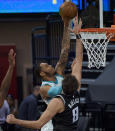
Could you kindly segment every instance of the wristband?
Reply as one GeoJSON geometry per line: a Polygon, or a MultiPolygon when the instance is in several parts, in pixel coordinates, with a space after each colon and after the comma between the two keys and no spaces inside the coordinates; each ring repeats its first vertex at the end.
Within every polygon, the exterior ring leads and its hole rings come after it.
{"type": "Polygon", "coordinates": [[[81,35],[80,34],[76,34],[76,39],[81,39],[81,35]]]}

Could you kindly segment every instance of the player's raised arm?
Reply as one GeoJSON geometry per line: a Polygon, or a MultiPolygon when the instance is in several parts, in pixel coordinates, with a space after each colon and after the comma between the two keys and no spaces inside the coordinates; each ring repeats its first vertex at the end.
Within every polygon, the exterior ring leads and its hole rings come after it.
{"type": "Polygon", "coordinates": [[[61,100],[56,98],[52,99],[50,103],[49,103],[47,108],[38,120],[34,121],[30,121],[24,120],[16,119],[14,115],[11,114],[7,116],[7,120],[6,121],[11,124],[16,124],[27,128],[38,129],[39,129],[43,126],[51,119],[58,113],[62,110],[64,105],[63,104],[61,100]]]}
{"type": "Polygon", "coordinates": [[[56,73],[57,73],[61,75],[65,74],[64,73],[64,70],[67,63],[68,57],[68,53],[70,46],[70,39],[68,27],[68,26],[69,25],[64,23],[64,29],[62,42],[62,46],[61,49],[62,47],[60,57],[58,63],[57,61],[56,69],[55,67],[56,73]]]}
{"type": "Polygon", "coordinates": [[[0,106],[1,108],[4,102],[4,100],[6,97],[7,96],[11,81],[14,67],[15,65],[15,60],[16,52],[15,54],[13,49],[10,49],[8,56],[9,66],[6,74],[1,84],[0,91],[0,106]]]}
{"type": "Polygon", "coordinates": [[[77,12],[77,8],[75,4],[71,2],[65,2],[60,6],[59,13],[61,16],[63,20],[64,24],[64,30],[62,43],[62,47],[60,57],[55,69],[56,69],[56,72],[61,75],[65,74],[64,73],[64,70],[67,63],[68,57],[68,53],[70,46],[70,35],[69,35],[70,33],[68,29],[69,23],[70,20],[76,16],[77,12]]]}
{"type": "Polygon", "coordinates": [[[76,17],[75,19],[74,17],[73,23],[74,21],[74,26],[73,30],[71,30],[74,34],[75,32],[76,38],[76,55],[75,59],[72,64],[72,75],[74,75],[78,81],[79,82],[79,86],[78,90],[80,90],[81,82],[81,75],[82,67],[83,53],[83,47],[82,43],[80,39],[79,30],[81,29],[82,23],[81,19],[80,19],[78,24],[78,17],[76,17]]]}

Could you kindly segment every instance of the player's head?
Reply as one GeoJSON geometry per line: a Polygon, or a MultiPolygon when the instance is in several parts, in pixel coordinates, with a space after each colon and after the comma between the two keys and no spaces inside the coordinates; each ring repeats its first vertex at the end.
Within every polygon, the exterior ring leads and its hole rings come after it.
{"type": "Polygon", "coordinates": [[[65,76],[64,80],[62,82],[62,87],[64,94],[69,95],[73,95],[76,90],[78,89],[79,85],[77,79],[76,80],[75,76],[71,75],[66,75],[68,76],[65,76]]]}
{"type": "Polygon", "coordinates": [[[55,69],[50,65],[46,63],[41,63],[37,66],[37,70],[36,71],[39,78],[40,76],[43,80],[45,77],[50,77],[54,75],[55,73],[55,69]]]}
{"type": "Polygon", "coordinates": [[[40,91],[40,86],[36,85],[37,86],[34,86],[33,90],[33,94],[37,97],[39,95],[40,91]]]}
{"type": "Polygon", "coordinates": [[[10,107],[13,106],[14,106],[14,97],[10,94],[8,94],[7,99],[7,101],[10,107]]]}

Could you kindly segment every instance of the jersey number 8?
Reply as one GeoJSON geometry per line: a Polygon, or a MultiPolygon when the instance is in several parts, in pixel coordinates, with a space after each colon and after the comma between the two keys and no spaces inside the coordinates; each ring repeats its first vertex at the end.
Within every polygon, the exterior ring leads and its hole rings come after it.
{"type": "Polygon", "coordinates": [[[78,119],[78,107],[77,107],[72,110],[73,116],[73,123],[77,121],[78,119]]]}

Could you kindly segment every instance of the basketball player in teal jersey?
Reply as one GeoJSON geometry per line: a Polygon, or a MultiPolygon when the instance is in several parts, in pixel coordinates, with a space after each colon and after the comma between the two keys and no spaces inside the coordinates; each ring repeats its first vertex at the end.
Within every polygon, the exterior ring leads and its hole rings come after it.
{"type": "MultiPolygon", "coordinates": [[[[68,56],[68,52],[70,45],[69,32],[70,28],[69,30],[68,25],[69,25],[66,21],[66,23],[64,23],[64,33],[62,43],[62,48],[60,58],[55,68],[55,69],[50,65],[49,65],[46,63],[42,63],[38,66],[37,71],[37,73],[41,78],[43,80],[41,85],[40,92],[41,95],[44,100],[48,103],[48,101],[52,99],[55,96],[61,93],[62,91],[62,82],[64,74],[64,70],[67,62],[68,56]]],[[[70,31],[77,32],[80,30],[82,22],[80,21],[79,23],[75,23],[74,26],[73,30],[70,31]]],[[[78,47],[76,54],[78,57],[79,53],[79,49],[78,47]]],[[[77,21],[77,20],[73,19],[76,21],[77,21]]],[[[75,18],[77,19],[77,17],[75,18]]]]}
{"type": "MultiPolygon", "coordinates": [[[[70,31],[68,30],[69,22],[70,21],[64,21],[64,30],[62,42],[62,47],[60,56],[59,61],[58,61],[56,66],[55,69],[50,65],[47,63],[40,63],[37,68],[37,73],[40,78],[41,76],[42,82],[40,90],[40,94],[42,98],[45,102],[47,105],[51,99],[55,96],[61,93],[62,91],[62,82],[64,74],[64,70],[68,59],[68,53],[70,46],[70,40],[69,35],[70,31]]],[[[50,121],[40,130],[43,131],[50,131],[48,130],[52,131],[53,129],[52,122],[50,121]]]]}
{"type": "Polygon", "coordinates": [[[16,52],[15,54],[13,49],[10,49],[8,56],[9,66],[6,74],[1,84],[0,91],[0,109],[3,105],[4,101],[5,98],[6,100],[6,96],[7,96],[11,81],[14,67],[15,67],[15,60],[16,52]]]}
{"type": "MultiPolygon", "coordinates": [[[[48,103],[48,108],[46,110],[40,118],[39,120],[31,122],[29,121],[24,121],[15,119],[13,115],[8,116],[7,122],[11,123],[18,124],[25,127],[39,129],[45,125],[49,120],[57,114],[60,113],[62,113],[65,109],[63,102],[61,100],[60,102],[53,99],[51,103],[49,105],[48,103]],[[55,103],[56,101],[56,105],[55,103]],[[59,107],[58,105],[59,103],[59,107]]],[[[77,80],[79,86],[76,87],[78,91],[80,90],[80,86],[81,76],[82,65],[83,51],[81,41],[79,38],[80,37],[77,37],[76,44],[76,57],[74,61],[73,60],[72,69],[72,75],[74,75],[77,80]]],[[[74,19],[74,26],[73,30],[70,31],[74,32],[77,36],[78,32],[79,28],[80,29],[82,24],[81,19],[79,23],[78,24],[77,19],[74,19]]],[[[51,131],[53,130],[51,126],[49,127],[45,126],[47,127],[45,128],[47,131],[51,131]]],[[[51,87],[46,91],[48,92],[52,87],[52,85],[50,84],[50,86],[49,85],[46,87],[51,87]]],[[[62,87],[53,87],[55,92],[55,88],[57,90],[56,88],[61,88],[62,91],[62,87]]],[[[46,68],[48,66],[50,70],[52,68],[50,67],[46,64],[46,68]]],[[[49,71],[56,72],[53,69],[49,71]]],[[[65,113],[65,120],[67,115],[65,113]]],[[[69,123],[70,124],[72,125],[70,120],[69,123]]],[[[55,82],[52,81],[51,83],[55,83],[55,82]]],[[[48,96],[50,98],[48,94],[48,93],[46,93],[48,96]]],[[[76,114],[77,116],[79,115],[77,114],[76,114]]],[[[53,94],[55,93],[50,93],[53,94]]],[[[77,118],[76,121],[78,120],[77,118]]],[[[66,121],[65,123],[67,124],[66,121]]],[[[76,106],[78,106],[77,104],[76,106]]],[[[45,131],[44,129],[43,131],[45,131]]],[[[61,92],[60,93],[61,95],[61,92]]],[[[76,127],[76,124],[75,125],[76,127]]]]}
{"type": "Polygon", "coordinates": [[[60,56],[59,61],[58,61],[56,66],[55,69],[50,65],[47,63],[41,63],[38,65],[37,72],[38,76],[40,76],[42,80],[41,88],[40,89],[40,93],[42,97],[46,102],[47,104],[48,102],[52,97],[56,96],[56,95],[61,93],[62,89],[61,89],[63,77],[64,75],[64,70],[67,63],[68,57],[68,53],[70,46],[69,30],[68,29],[69,21],[67,24],[67,22],[65,23],[64,21],[64,30],[62,43],[62,47],[60,56]]]}

